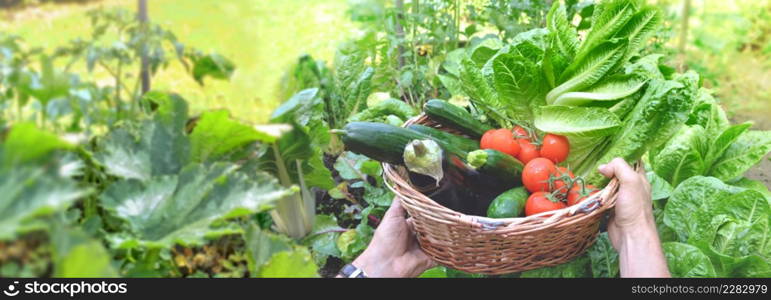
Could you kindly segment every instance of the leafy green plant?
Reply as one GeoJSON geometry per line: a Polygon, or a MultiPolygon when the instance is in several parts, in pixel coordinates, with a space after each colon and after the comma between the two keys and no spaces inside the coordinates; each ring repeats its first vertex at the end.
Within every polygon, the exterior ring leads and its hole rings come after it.
{"type": "Polygon", "coordinates": [[[270,144],[270,148],[259,159],[259,169],[267,170],[276,176],[284,187],[295,185],[299,186],[300,191],[277,203],[276,208],[271,214],[279,231],[297,239],[304,237],[312,231],[315,215],[315,198],[310,188],[316,187],[327,190],[335,186],[329,171],[324,165],[322,160],[323,154],[322,150],[329,142],[329,127],[322,117],[324,106],[322,99],[317,96],[318,90],[314,88],[300,91],[275,110],[271,118],[271,122],[278,123],[292,124],[292,129],[270,144]]]}
{"type": "Polygon", "coordinates": [[[268,132],[230,120],[221,112],[204,113],[199,120],[200,127],[195,126],[190,134],[186,133],[187,105],[180,96],[153,92],[145,99],[157,105],[157,111],[148,117],[115,129],[97,144],[94,156],[104,167],[106,173],[116,178],[107,183],[99,198],[100,205],[114,221],[117,231],[111,232],[105,237],[113,248],[123,251],[128,264],[124,267],[130,276],[158,276],[163,268],[172,268],[163,259],[174,245],[199,246],[209,240],[230,234],[239,233],[243,230],[237,223],[224,221],[249,216],[272,208],[277,201],[297,192],[293,188],[282,188],[273,177],[261,172],[251,172],[245,164],[254,160],[252,151],[259,151],[248,146],[258,142],[273,142],[280,134],[268,132]],[[132,251],[141,255],[134,257],[132,251]]]}
{"type": "MultiPolygon", "coordinates": [[[[767,233],[771,218],[768,199],[760,192],[742,187],[730,186],[713,177],[695,176],[680,183],[666,203],[663,220],[666,225],[676,232],[678,242],[695,246],[673,251],[689,251],[688,256],[697,259],[698,265],[694,262],[688,263],[693,267],[697,268],[700,275],[711,275],[713,271],[717,276],[760,277],[768,276],[771,268],[768,262],[769,257],[767,241],[767,233]],[[712,267],[704,266],[704,257],[708,257],[712,267]],[[695,252],[700,250],[701,254],[695,252]]],[[[673,267],[680,272],[684,272],[684,267],[679,262],[673,267]]]]}
{"type": "Polygon", "coordinates": [[[767,131],[749,131],[751,123],[731,125],[722,109],[714,98],[705,90],[701,90],[697,99],[697,103],[690,115],[687,125],[678,132],[673,139],[652,152],[650,159],[657,174],[668,181],[674,186],[691,177],[699,175],[713,176],[725,181],[733,180],[739,177],[751,167],[759,162],[765,155],[771,151],[771,133],[767,131]]]}

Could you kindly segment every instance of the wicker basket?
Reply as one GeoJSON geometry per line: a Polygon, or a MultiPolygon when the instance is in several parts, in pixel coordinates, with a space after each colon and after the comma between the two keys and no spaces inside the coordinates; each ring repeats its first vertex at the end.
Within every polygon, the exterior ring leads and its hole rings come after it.
{"type": "MultiPolygon", "coordinates": [[[[562,209],[521,218],[496,219],[478,216],[467,215],[447,208],[437,203],[422,193],[411,184],[407,171],[403,166],[383,164],[385,181],[388,186],[398,197],[413,220],[419,243],[424,252],[440,264],[469,273],[496,274],[504,274],[529,270],[556,265],[567,262],[581,254],[594,243],[599,230],[599,225],[604,213],[615,205],[618,183],[614,178],[600,193],[595,194],[577,205],[562,209]]],[[[457,134],[457,132],[444,128],[423,114],[406,122],[405,126],[412,124],[422,124],[457,134]]]]}

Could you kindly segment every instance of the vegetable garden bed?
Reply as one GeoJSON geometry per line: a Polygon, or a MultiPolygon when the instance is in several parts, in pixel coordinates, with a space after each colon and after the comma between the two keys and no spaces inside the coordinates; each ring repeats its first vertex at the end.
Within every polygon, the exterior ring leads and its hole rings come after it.
{"type": "MultiPolygon", "coordinates": [[[[183,46],[172,32],[155,24],[141,24],[126,10],[91,12],[95,30],[89,40],[76,40],[55,49],[29,49],[18,36],[0,35],[0,166],[0,276],[45,277],[123,276],[139,277],[330,277],[364,250],[395,195],[388,187],[382,163],[405,167],[405,177],[420,192],[448,209],[488,218],[543,218],[566,212],[579,213],[598,198],[608,181],[595,170],[615,157],[644,164],[652,189],[654,215],[671,274],[678,277],[771,277],[769,159],[771,132],[755,129],[752,123],[732,123],[711,91],[702,87],[698,72],[673,69],[660,51],[662,12],[642,1],[556,2],[548,7],[536,2],[523,9],[505,1],[432,1],[352,7],[352,18],[360,23],[362,34],[341,45],[331,65],[304,55],[288,73],[282,94],[293,95],[274,110],[265,125],[234,119],[226,109],[191,113],[187,101],[172,91],[143,91],[138,75],[143,69],[152,76],[170,64],[180,64],[198,84],[230,78],[236,66],[224,56],[183,46]],[[74,64],[110,77],[93,83],[72,70],[74,64]],[[427,127],[400,126],[419,115],[427,127]],[[148,60],[148,69],[139,68],[142,57],[148,60]]],[[[618,277],[618,256],[605,233],[592,229],[593,245],[584,240],[571,260],[510,274],[479,270],[505,277],[618,277]]],[[[424,277],[480,277],[443,266],[425,272],[424,277]]]]}

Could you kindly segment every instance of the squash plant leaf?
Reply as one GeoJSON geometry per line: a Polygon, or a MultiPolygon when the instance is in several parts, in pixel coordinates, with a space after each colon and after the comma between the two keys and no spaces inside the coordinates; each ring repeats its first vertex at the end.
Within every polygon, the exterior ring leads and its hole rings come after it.
{"type": "Polygon", "coordinates": [[[52,226],[51,240],[52,250],[52,257],[54,269],[54,277],[66,278],[79,277],[117,277],[118,273],[113,266],[112,254],[108,252],[100,241],[92,238],[79,228],[71,228],[64,224],[57,224],[57,226],[52,226]]]}
{"type": "Polygon", "coordinates": [[[187,120],[187,103],[178,95],[154,94],[151,100],[157,104],[158,108],[152,118],[143,120],[137,124],[129,123],[122,127],[114,129],[100,143],[94,157],[104,165],[108,174],[127,179],[149,180],[153,176],[176,174],[190,161],[190,140],[184,133],[184,127],[187,120]]]}
{"type": "Polygon", "coordinates": [[[230,118],[226,110],[217,110],[219,111],[204,112],[190,135],[191,151],[191,157],[193,161],[203,162],[218,159],[232,151],[240,149],[248,144],[255,142],[274,143],[277,137],[268,133],[260,131],[254,127],[234,120],[230,118]]]}
{"type": "Polygon", "coordinates": [[[215,221],[258,213],[271,208],[274,202],[296,192],[294,189],[283,189],[272,177],[262,173],[256,175],[239,172],[238,166],[228,163],[219,162],[208,166],[194,163],[183,168],[179,174],[156,176],[145,182],[134,179],[124,179],[109,185],[100,198],[105,209],[126,222],[129,230],[124,234],[111,236],[110,240],[119,247],[129,248],[138,245],[154,248],[169,247],[175,244],[190,245],[200,245],[205,238],[233,232],[232,228],[215,228],[211,226],[215,221]]]}
{"type": "Polygon", "coordinates": [[[19,123],[12,128],[7,137],[0,145],[0,240],[13,239],[17,234],[47,227],[45,223],[39,223],[37,217],[50,215],[66,209],[76,200],[88,194],[89,190],[80,186],[69,177],[79,172],[83,165],[80,161],[70,156],[60,154],[56,150],[71,149],[73,146],[62,141],[52,134],[36,129],[33,125],[26,123],[19,123]]]}

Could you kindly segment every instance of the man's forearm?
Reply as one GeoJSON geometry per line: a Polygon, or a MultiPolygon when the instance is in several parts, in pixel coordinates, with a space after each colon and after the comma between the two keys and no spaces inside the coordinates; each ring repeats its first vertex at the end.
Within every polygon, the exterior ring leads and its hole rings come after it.
{"type": "Polygon", "coordinates": [[[671,277],[669,272],[658,235],[654,224],[647,224],[649,225],[633,232],[625,233],[622,237],[622,245],[618,248],[621,277],[671,277]]]}

